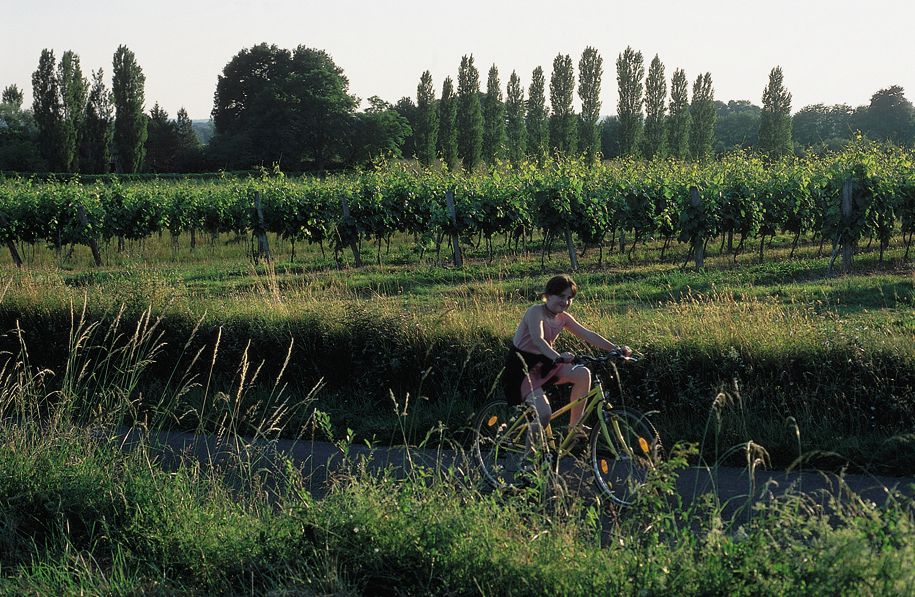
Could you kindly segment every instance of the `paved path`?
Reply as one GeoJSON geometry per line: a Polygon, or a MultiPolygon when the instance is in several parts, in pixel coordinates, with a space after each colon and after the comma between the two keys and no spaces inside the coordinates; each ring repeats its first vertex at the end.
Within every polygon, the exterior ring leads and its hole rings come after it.
{"type": "MultiPolygon", "coordinates": [[[[204,464],[225,466],[240,458],[253,464],[255,470],[282,467],[283,456],[289,458],[309,478],[312,494],[319,498],[326,493],[329,481],[340,472],[348,459],[350,463],[364,461],[371,472],[391,469],[402,475],[417,467],[445,470],[454,468],[459,474],[470,470],[473,466],[460,451],[393,447],[368,447],[364,445],[351,445],[347,457],[336,445],[325,442],[298,440],[281,440],[249,442],[241,438],[223,438],[179,432],[153,432],[148,434],[149,443],[164,467],[173,468],[184,458],[193,458],[204,464]]],[[[842,476],[814,471],[794,472],[756,470],[752,480],[746,468],[726,467],[705,468],[691,467],[681,472],[676,485],[686,504],[710,492],[725,506],[725,515],[746,511],[744,507],[756,500],[780,495],[791,489],[798,490],[825,504],[829,496],[841,495],[846,488],[861,498],[882,504],[893,488],[915,498],[915,477],[896,477],[849,474],[842,476]]],[[[576,466],[572,459],[564,459],[563,478],[571,490],[590,492],[591,480],[587,470],[576,466]]],[[[122,430],[112,438],[126,449],[136,446],[142,435],[138,430],[122,430]]]]}

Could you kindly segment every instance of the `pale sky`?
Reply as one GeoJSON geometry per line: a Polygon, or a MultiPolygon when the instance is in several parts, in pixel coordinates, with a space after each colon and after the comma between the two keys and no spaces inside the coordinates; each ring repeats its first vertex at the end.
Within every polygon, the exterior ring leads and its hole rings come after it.
{"type": "Polygon", "coordinates": [[[702,72],[711,71],[717,100],[747,99],[758,105],[771,68],[781,64],[794,111],[813,103],[862,105],[879,89],[902,84],[910,101],[915,99],[915,6],[908,1],[784,0],[749,2],[738,0],[570,1],[566,2],[475,0],[442,3],[431,0],[312,1],[164,0],[138,2],[131,0],[0,0],[0,89],[13,82],[26,92],[25,105],[31,106],[31,77],[43,48],[53,49],[58,60],[68,48],[79,54],[84,74],[103,66],[109,88],[113,53],[121,43],[130,47],[146,75],[146,109],[158,102],[173,119],[182,105],[194,119],[209,118],[218,74],[239,50],[263,41],[289,49],[302,45],[326,50],[350,79],[350,92],[363,99],[375,94],[393,103],[402,96],[414,96],[421,72],[430,70],[438,96],[444,76],[455,77],[462,55],[473,53],[484,91],[490,65],[498,66],[503,93],[512,69],[517,71],[526,89],[535,66],[543,66],[548,83],[554,56],[568,53],[576,66],[585,46],[595,46],[603,57],[602,114],[615,114],[617,97],[615,59],[629,45],[643,53],[646,67],[656,53],[665,65],[668,82],[675,68],[684,68],[690,83],[702,72]]]}

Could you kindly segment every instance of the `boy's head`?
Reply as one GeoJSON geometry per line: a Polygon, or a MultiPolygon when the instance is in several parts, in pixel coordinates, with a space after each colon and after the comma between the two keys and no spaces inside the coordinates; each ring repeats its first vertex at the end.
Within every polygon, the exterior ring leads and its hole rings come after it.
{"type": "Polygon", "coordinates": [[[543,296],[546,297],[552,295],[560,295],[568,289],[572,290],[570,297],[574,297],[577,293],[577,286],[573,279],[567,275],[563,274],[552,277],[546,284],[543,296]]]}

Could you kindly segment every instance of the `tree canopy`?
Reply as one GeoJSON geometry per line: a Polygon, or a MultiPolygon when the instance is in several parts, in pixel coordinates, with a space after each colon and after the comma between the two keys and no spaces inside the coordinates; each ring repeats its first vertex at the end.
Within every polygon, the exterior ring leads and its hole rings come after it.
{"type": "Polygon", "coordinates": [[[322,50],[299,46],[291,51],[262,43],[251,48],[242,50],[231,59],[218,78],[212,114],[216,131],[213,143],[224,166],[234,168],[276,164],[286,168],[298,168],[307,164],[321,169],[342,150],[358,101],[348,93],[348,80],[329,55],[322,50]]]}

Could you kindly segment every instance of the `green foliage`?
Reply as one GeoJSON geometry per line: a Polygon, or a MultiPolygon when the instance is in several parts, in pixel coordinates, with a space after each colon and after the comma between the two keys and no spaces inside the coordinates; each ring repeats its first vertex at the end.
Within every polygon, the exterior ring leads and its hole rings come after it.
{"type": "Polygon", "coordinates": [[[0,95],[0,103],[7,104],[20,109],[24,100],[24,92],[15,84],[11,84],[5,87],[0,95]]]}
{"type": "Polygon", "coordinates": [[[452,171],[457,167],[458,159],[457,132],[457,101],[453,89],[453,83],[451,77],[446,77],[443,83],[441,98],[439,102],[439,133],[437,143],[437,150],[439,155],[452,171]]]}
{"type": "Polygon", "coordinates": [[[143,111],[145,96],[145,76],[137,62],[134,53],[122,44],[115,52],[113,62],[112,94],[115,114],[113,139],[117,154],[116,159],[120,171],[130,173],[139,171],[145,155],[145,143],[147,136],[147,118],[143,111]]]}
{"type": "Polygon", "coordinates": [[[697,77],[692,89],[692,101],[690,105],[690,155],[693,159],[704,160],[712,156],[716,118],[716,114],[714,102],[714,92],[710,73],[706,73],[697,77]]]}
{"type": "Polygon", "coordinates": [[[113,138],[113,110],[110,95],[105,85],[104,80],[103,70],[100,68],[92,73],[92,82],[86,104],[86,113],[84,123],[84,128],[80,150],[80,169],[86,172],[99,174],[108,172],[110,160],[110,152],[109,147],[113,138]]]}
{"type": "Polygon", "coordinates": [[[44,49],[41,54],[38,67],[32,76],[32,84],[33,96],[32,113],[38,129],[38,145],[40,154],[46,161],[50,170],[54,172],[61,172],[65,170],[65,156],[63,152],[63,136],[62,105],[60,97],[60,84],[56,70],[56,61],[53,50],[44,49]]]}
{"type": "Polygon", "coordinates": [[[551,112],[549,121],[550,139],[550,145],[553,151],[563,155],[570,155],[577,151],[577,122],[572,105],[574,94],[575,82],[573,64],[570,56],[559,54],[554,58],[550,86],[550,94],[551,112]]]}
{"type": "Polygon", "coordinates": [[[291,51],[262,43],[241,51],[229,61],[218,78],[213,111],[216,136],[211,143],[218,164],[231,168],[248,168],[253,166],[278,164],[295,168],[307,166],[320,170],[347,146],[347,127],[352,121],[357,102],[348,92],[349,83],[342,70],[325,51],[301,46],[291,51]]]}
{"type": "Polygon", "coordinates": [[[505,121],[506,117],[497,67],[493,64],[488,73],[487,90],[483,100],[482,112],[484,126],[482,144],[482,159],[486,162],[491,163],[503,157],[506,138],[505,121]]]}
{"type": "Polygon", "coordinates": [[[784,86],[784,76],[780,66],[775,66],[770,73],[769,80],[763,94],[763,104],[760,121],[759,136],[759,149],[764,153],[776,157],[793,154],[791,104],[791,95],[784,86]]]}
{"type": "Polygon", "coordinates": [[[603,70],[603,59],[595,48],[588,46],[583,52],[579,62],[578,95],[582,105],[581,117],[579,123],[579,151],[585,155],[588,160],[593,160],[598,158],[600,150],[600,139],[598,127],[601,106],[600,95],[603,70]]]}
{"type": "Polygon", "coordinates": [[[642,54],[628,47],[617,57],[617,80],[619,97],[617,105],[617,114],[619,119],[620,133],[620,144],[621,154],[625,156],[638,156],[643,125],[642,100],[642,82],[644,75],[644,67],[642,54]]]}
{"type": "Polygon", "coordinates": [[[542,159],[546,154],[548,149],[549,137],[547,113],[545,101],[545,80],[542,68],[538,66],[533,71],[528,93],[526,121],[527,140],[527,155],[536,160],[542,159]]]}
{"type": "Polygon", "coordinates": [[[675,69],[671,83],[671,95],[669,108],[668,131],[670,155],[679,159],[686,159],[689,154],[689,145],[691,122],[689,105],[688,84],[685,72],[681,69],[675,69]]]}
{"type": "Polygon", "coordinates": [[[508,150],[508,158],[514,164],[520,163],[526,154],[527,140],[527,132],[525,123],[526,109],[524,97],[524,91],[517,73],[512,71],[507,88],[506,105],[506,131],[508,150]]]}
{"type": "Polygon", "coordinates": [[[83,134],[89,85],[81,71],[79,56],[71,51],[65,51],[59,64],[57,77],[59,82],[61,101],[61,110],[62,154],[65,172],[74,172],[79,170],[79,156],[78,152],[83,134]]]}
{"type": "Polygon", "coordinates": [[[666,111],[667,89],[663,64],[656,53],[649,67],[648,75],[645,82],[645,104],[646,112],[644,132],[642,143],[642,153],[648,159],[666,157],[668,149],[667,140],[668,135],[666,111]]]}
{"type": "Polygon", "coordinates": [[[436,157],[436,148],[439,132],[439,116],[436,111],[435,94],[430,73],[427,69],[421,76],[417,89],[417,122],[414,132],[416,151],[416,156],[420,163],[427,166],[432,164],[436,157]]]}
{"type": "Polygon", "coordinates": [[[481,159],[482,155],[483,127],[483,117],[480,102],[480,92],[479,73],[473,62],[473,55],[462,57],[458,75],[457,108],[457,116],[456,120],[458,153],[466,171],[472,172],[481,159]]]}
{"type": "Polygon", "coordinates": [[[915,108],[909,100],[905,97],[903,88],[897,84],[888,88],[879,90],[872,97],[866,113],[866,132],[871,138],[888,141],[901,145],[915,145],[915,108]]]}

